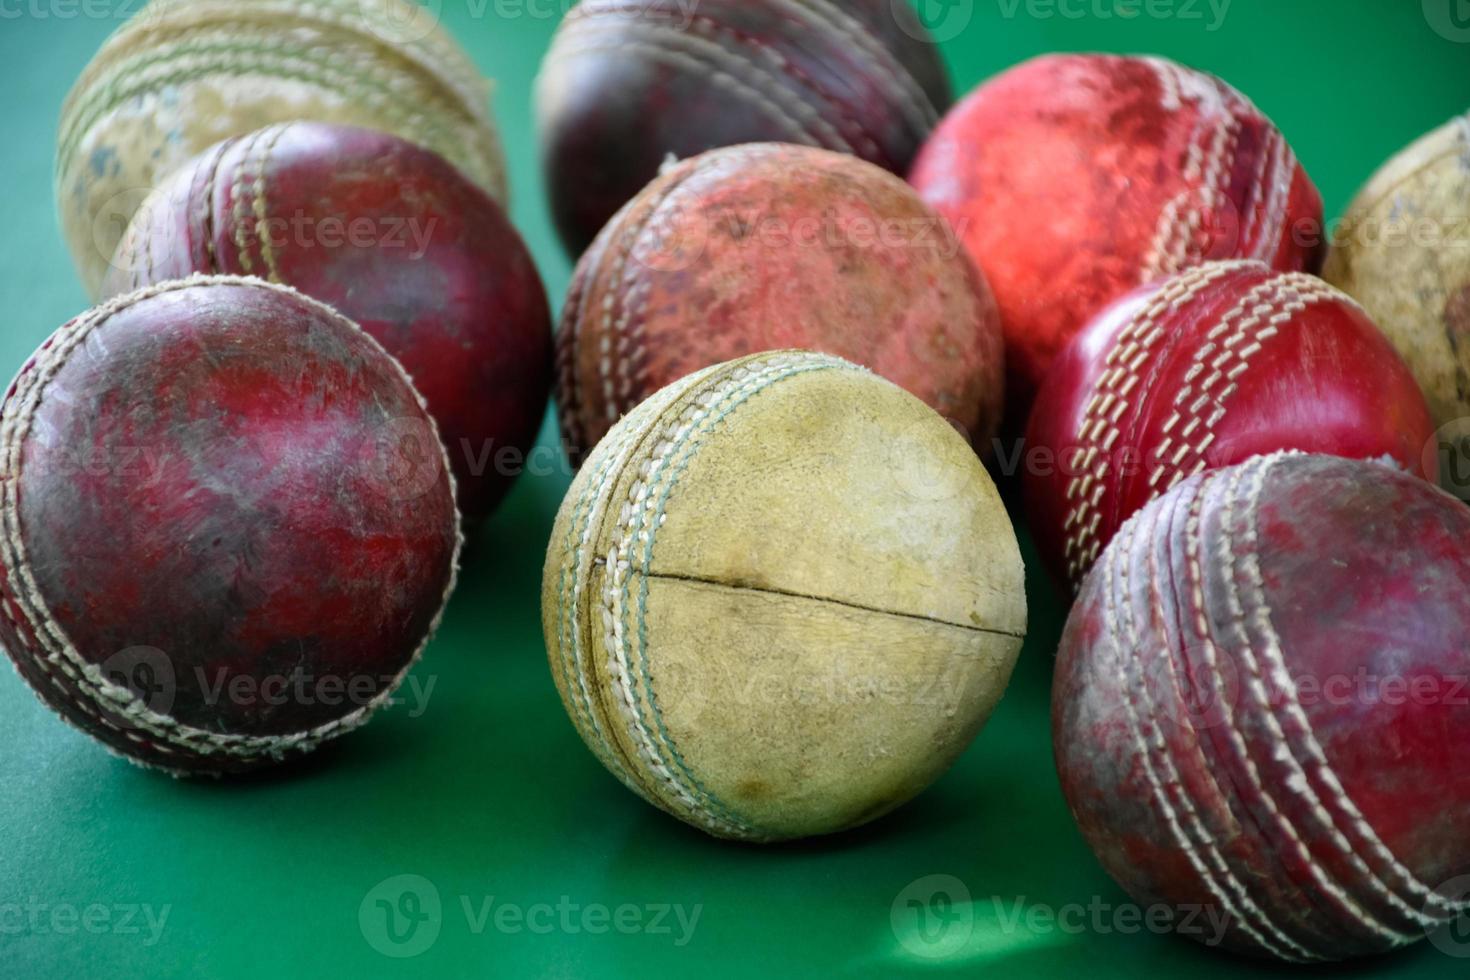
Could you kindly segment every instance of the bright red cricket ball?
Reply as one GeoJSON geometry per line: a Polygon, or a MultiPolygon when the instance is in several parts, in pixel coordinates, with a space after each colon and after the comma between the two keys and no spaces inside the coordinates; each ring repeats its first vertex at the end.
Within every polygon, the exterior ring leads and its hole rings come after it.
{"type": "Polygon", "coordinates": [[[1213,76],[1158,58],[1057,54],[1029,61],[981,85],[946,116],[921,152],[910,175],[921,196],[949,219],[990,281],[1002,310],[1014,409],[1022,413],[1053,359],[1087,320],[1112,300],[1141,285],[1209,259],[1257,258],[1281,270],[1315,270],[1321,259],[1322,199],[1277,128],[1237,91],[1213,76]]]}
{"type": "Polygon", "coordinates": [[[340,310],[380,341],[406,368],[434,414],[450,454],[462,509],[468,521],[487,517],[519,473],[544,416],[550,383],[551,331],[547,299],[530,254],[498,205],[439,155],[386,133],[339,125],[298,122],[271,127],[215,145],[170,177],[143,203],[120,244],[103,290],[104,296],[197,272],[257,276],[292,286],[340,310]]]}
{"type": "Polygon", "coordinates": [[[700,368],[759,351],[796,348],[834,354],[870,368],[918,396],[961,428],[977,447],[987,447],[1002,410],[1003,354],[998,314],[988,287],[944,222],[900,178],[852,156],[786,144],[752,144],[713,150],[672,167],[622,209],[577,265],[557,336],[557,398],[564,437],[574,457],[591,449],[620,417],[653,392],[700,368]]]}
{"type": "Polygon", "coordinates": [[[195,277],[119,297],[61,326],[26,363],[8,390],[0,417],[0,642],[41,699],[71,723],[134,761],[180,774],[236,772],[291,758],[359,725],[390,697],[433,630],[453,582],[459,535],[451,478],[431,419],[401,367],[367,334],[335,311],[294,291],[255,279],[195,277]]]}
{"type": "Polygon", "coordinates": [[[579,256],[614,213],[652,180],[669,157],[685,158],[717,147],[776,140],[851,153],[901,175],[951,99],[949,85],[936,47],[907,3],[878,0],[584,0],[566,15],[537,80],[537,112],[543,164],[554,218],[569,253],[579,256]]]}
{"type": "Polygon", "coordinates": [[[1103,311],[1056,360],[1036,399],[1022,452],[1023,478],[1031,526],[1041,553],[1055,575],[1077,584],[1123,521],[1151,499],[1199,471],[1240,462],[1253,455],[1291,449],[1360,458],[1385,459],[1417,475],[1434,479],[1435,455],[1424,453],[1435,432],[1427,404],[1409,369],[1367,315],[1347,296],[1308,274],[1275,272],[1256,261],[1209,263],[1135,291],[1103,311]]]}
{"type": "Polygon", "coordinates": [[[1142,907],[1165,906],[1178,914],[1175,926],[1194,938],[1245,953],[1308,962],[1371,954],[1421,939],[1462,910],[1470,858],[1470,645],[1470,509],[1428,483],[1380,464],[1324,456],[1277,454],[1191,478],[1128,521],[1087,579],[1063,635],[1053,690],[1053,736],[1061,787],[1083,834],[1107,870],[1142,907]]]}

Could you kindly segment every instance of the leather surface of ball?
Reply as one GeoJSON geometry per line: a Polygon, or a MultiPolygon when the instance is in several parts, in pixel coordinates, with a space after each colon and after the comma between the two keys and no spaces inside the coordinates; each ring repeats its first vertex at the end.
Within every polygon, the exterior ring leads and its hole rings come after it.
{"type": "Polygon", "coordinates": [[[1002,411],[1004,354],[998,317],[990,290],[943,221],[900,179],[851,156],[783,144],[754,144],[711,151],[669,169],[618,213],[577,265],[557,336],[557,398],[564,437],[574,453],[593,447],[616,420],[653,392],[697,369],[760,350],[794,348],[818,350],[860,363],[908,389],[954,423],[980,448],[987,448],[1002,411]]]}
{"type": "Polygon", "coordinates": [[[645,0],[584,0],[568,13],[540,70],[536,99],[543,165],[555,221],[570,254],[578,256],[617,210],[652,179],[669,156],[682,159],[717,147],[753,142],[781,141],[852,153],[901,175],[950,100],[950,88],[937,49],[907,4],[878,0],[645,0]]]}
{"type": "Polygon", "coordinates": [[[408,371],[437,421],[453,466],[461,509],[469,521],[484,518],[502,498],[534,443],[545,412],[551,373],[551,327],[546,295],[528,250],[497,204],[436,153],[382,132],[331,124],[287,122],[218,144],[174,172],[139,208],[114,257],[102,291],[104,297],[193,273],[253,275],[289,285],[332,306],[372,334],[408,371]],[[234,182],[231,173],[251,173],[250,181],[234,182]]]}
{"type": "MultiPolygon", "coordinates": [[[[1088,577],[1063,634],[1053,688],[1053,734],[1061,786],[1080,829],[1103,865],[1141,907],[1161,906],[1226,925],[1221,946],[1238,952],[1299,962],[1349,959],[1413,943],[1454,917],[1465,904],[1451,885],[1470,870],[1470,768],[1463,749],[1470,737],[1470,647],[1470,510],[1438,487],[1385,466],[1325,456],[1279,454],[1191,478],[1129,520],[1088,577]]],[[[1198,925],[1186,934],[1213,941],[1213,930],[1198,925]]]]}
{"type": "Polygon", "coordinates": [[[197,277],[119,297],[62,326],[22,368],[0,409],[0,639],[24,680],[64,719],[133,761],[177,774],[238,772],[293,758],[363,723],[388,698],[428,640],[452,586],[459,539],[451,478],[430,418],[401,368],[369,335],[327,307],[286,288],[251,279],[197,277]]]}
{"type": "Polygon", "coordinates": [[[1206,264],[1131,293],[1102,312],[1059,357],[1040,390],[1027,431],[1023,477],[1030,526],[1045,561],[1057,577],[1077,584],[1119,526],[1145,503],[1201,470],[1239,463],[1254,455],[1289,449],[1387,461],[1417,475],[1434,479],[1433,426],[1425,401],[1411,373],[1369,317],[1348,296],[1307,274],[1274,272],[1261,263],[1241,260],[1206,264]]]}
{"type": "Polygon", "coordinates": [[[1443,482],[1463,498],[1470,489],[1470,457],[1464,437],[1470,434],[1470,118],[1460,117],[1417,141],[1389,161],[1356,198],[1339,225],[1323,276],[1363,304],[1410,366],[1425,393],[1438,426],[1449,427],[1442,440],[1443,482]]]}
{"type": "MultiPolygon", "coordinates": [[[[435,149],[496,198],[505,199],[505,169],[498,136],[488,108],[489,86],[460,47],[438,26],[433,12],[406,0],[152,0],[105,42],[65,99],[58,130],[56,191],[63,232],[84,284],[94,297],[130,216],[157,181],[212,144],[280,122],[310,120],[371,126],[435,149]]],[[[250,180],[250,173],[235,173],[231,180],[250,180]]]]}
{"type": "Polygon", "coordinates": [[[945,771],[981,727],[1006,687],[1027,624],[1023,572],[1015,535],[994,487],[968,444],[919,400],[851,363],[817,353],[784,351],[759,354],[711,367],[660,390],[614,427],[573,482],[556,519],[543,577],[543,624],[552,671],[568,713],[593,753],[629,788],[660,808],[716,836],[765,841],[834,832],[872,820],[909,799],[945,771]]]}
{"type": "Polygon", "coordinates": [[[1321,198],[1281,133],[1247,98],[1219,79],[1163,59],[1093,55],[1052,55],[1026,62],[983,84],[948,113],[920,154],[910,176],[923,197],[951,221],[995,290],[1005,327],[1013,403],[1023,411],[1054,358],[1085,323],[1103,307],[1136,287],[1211,259],[1256,258],[1284,271],[1316,271],[1323,234],[1321,198]]]}

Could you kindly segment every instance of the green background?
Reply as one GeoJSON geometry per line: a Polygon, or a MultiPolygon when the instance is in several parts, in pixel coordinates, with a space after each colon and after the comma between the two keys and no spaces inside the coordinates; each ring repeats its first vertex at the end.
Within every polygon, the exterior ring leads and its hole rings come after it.
{"type": "MultiPolygon", "coordinates": [[[[1126,898],[1099,869],[1069,819],[1052,770],[1048,725],[1048,677],[1064,611],[1033,567],[1031,632],[1007,700],[957,767],[916,801],[874,826],[828,839],[770,848],[715,842],[644,805],[603,772],[566,721],[546,669],[536,607],[544,544],[568,475],[525,476],[502,511],[473,538],[458,592],[416,678],[435,685],[422,714],[400,704],[362,731],[290,771],[228,782],[179,782],[126,765],[53,717],[8,670],[0,683],[0,976],[43,977],[358,975],[638,976],[657,971],[714,976],[819,972],[845,976],[1030,975],[1083,969],[1097,976],[1135,976],[1147,971],[1222,975],[1266,969],[1179,939],[1096,928],[1060,929],[1035,916],[1070,905],[1124,906],[1126,898]],[[654,931],[594,933],[580,926],[580,911],[628,904],[700,910],[691,938],[654,931]],[[399,875],[416,875],[414,895],[442,906],[403,946],[393,946],[375,900],[400,898],[399,875]],[[934,873],[955,876],[972,896],[916,931],[906,900],[930,897],[934,873]],[[129,931],[120,920],[134,904],[168,912],[160,935],[129,931]],[[493,917],[500,905],[553,908],[533,929],[493,917]],[[113,925],[67,919],[96,904],[113,925]],[[576,907],[565,928],[556,905],[576,907]]],[[[1254,98],[1288,134],[1335,216],[1376,165],[1413,138],[1470,106],[1470,32],[1456,33],[1447,0],[1233,0],[1218,23],[1207,0],[954,1],[928,11],[947,33],[970,18],[944,45],[957,92],[1012,63],[1048,49],[1157,52],[1220,74],[1254,98]]],[[[105,4],[84,9],[72,0],[0,0],[0,72],[5,80],[0,172],[6,221],[0,240],[0,368],[9,374],[50,331],[86,305],[57,231],[50,188],[57,111],[72,80],[120,18],[105,4]]],[[[510,156],[514,219],[534,250],[555,303],[571,271],[552,235],[538,177],[529,101],[535,69],[566,0],[442,0],[442,19],[498,84],[495,105],[510,156]]],[[[1428,945],[1351,969],[1364,976],[1464,976],[1467,964],[1428,945]]]]}

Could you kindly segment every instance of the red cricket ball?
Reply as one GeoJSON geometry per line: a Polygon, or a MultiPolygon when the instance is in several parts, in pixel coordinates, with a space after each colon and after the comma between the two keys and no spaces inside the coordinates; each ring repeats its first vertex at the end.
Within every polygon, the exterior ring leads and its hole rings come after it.
{"type": "Polygon", "coordinates": [[[1023,411],[1052,360],[1090,317],[1130,289],[1210,259],[1257,258],[1281,270],[1315,270],[1321,260],[1322,200],[1279,131],[1244,96],[1217,78],[1159,58],[1059,55],[1039,58],[1007,71],[974,91],[943,120],[919,155],[910,178],[923,197],[950,220],[993,286],[1002,311],[1014,407],[1023,411]]]}
{"type": "Polygon", "coordinates": [[[1134,291],[1101,313],[1056,360],[1036,399],[1022,453],[1027,506],[1038,547],[1054,574],[1077,584],[1121,524],[1149,500],[1201,470],[1234,464],[1257,454],[1289,449],[1359,458],[1388,459],[1412,473],[1434,479],[1434,457],[1423,452],[1435,433],[1427,405],[1410,371],[1368,316],[1347,296],[1306,273],[1276,273],[1259,262],[1212,262],[1134,291]]]}
{"type": "Polygon", "coordinates": [[[971,436],[976,445],[987,445],[1002,409],[1003,355],[998,316],[989,289],[945,224],[900,178],[849,155],[784,144],[753,144],[710,151],[667,170],[611,220],[577,266],[557,337],[557,398],[564,437],[574,457],[590,449],[622,415],[656,390],[700,368],[762,350],[800,348],[834,354],[869,367],[917,395],[971,436]]]}
{"type": "Polygon", "coordinates": [[[354,127],[296,121],[216,144],[163,183],[139,209],[116,253],[103,291],[106,296],[196,272],[253,275],[292,286],[338,309],[373,335],[401,362],[428,403],[449,449],[462,511],[471,522],[489,515],[519,473],[544,417],[550,381],[550,316],[545,292],[526,247],[497,204],[439,155],[394,136],[354,127]]]}
{"type": "Polygon", "coordinates": [[[556,224],[569,251],[578,256],[612,215],[656,176],[666,159],[689,157],[713,148],[751,142],[782,141],[852,153],[901,175],[950,101],[950,88],[936,48],[908,4],[877,0],[610,0],[584,0],[566,15],[537,81],[537,111],[545,176],[556,224]]]}
{"type": "Polygon", "coordinates": [[[194,277],[117,298],[65,324],[24,364],[0,409],[0,644],[41,699],[69,722],[135,762],[179,773],[232,773],[298,755],[364,722],[390,695],[426,643],[452,586],[459,539],[452,483],[432,421],[403,370],[372,338],[338,313],[287,288],[254,279],[194,277]]]}
{"type": "Polygon", "coordinates": [[[1240,952],[1308,962],[1371,954],[1421,939],[1464,908],[1464,876],[1470,873],[1470,645],[1470,509],[1426,482],[1378,464],[1323,456],[1276,454],[1192,478],[1146,507],[1121,530],[1085,583],[1062,638],[1053,691],[1053,735],[1062,790],[1084,836],[1106,869],[1140,905],[1172,908],[1180,932],[1240,952]]]}

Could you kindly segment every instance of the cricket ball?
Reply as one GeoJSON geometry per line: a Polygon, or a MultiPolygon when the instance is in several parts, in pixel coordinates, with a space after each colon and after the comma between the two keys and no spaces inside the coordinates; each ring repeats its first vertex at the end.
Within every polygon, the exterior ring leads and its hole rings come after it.
{"type": "Polygon", "coordinates": [[[1087,579],[1063,634],[1053,689],[1053,736],[1061,786],[1078,826],[1105,868],[1139,904],[1224,924],[1222,936],[1179,930],[1235,951],[1306,963],[1382,952],[1421,939],[1466,907],[1455,881],[1470,872],[1470,767],[1463,749],[1470,741],[1470,647],[1470,509],[1433,485],[1386,466],[1335,457],[1283,453],[1192,477],[1129,520],[1087,579]]]}
{"type": "Polygon", "coordinates": [[[1257,261],[1212,262],[1136,290],[1104,311],[1061,354],[1042,385],[1026,432],[1023,473],[1031,529],[1052,573],[1077,585],[1122,523],[1147,502],[1199,471],[1236,464],[1254,455],[1290,449],[1391,462],[1413,474],[1435,479],[1435,459],[1423,457],[1434,430],[1426,403],[1411,373],[1371,320],[1351,299],[1312,275],[1275,272],[1257,261]]]}
{"type": "Polygon", "coordinates": [[[366,329],[405,367],[434,415],[449,451],[462,511],[468,521],[485,517],[508,489],[544,418],[550,380],[551,330],[546,295],[528,250],[497,204],[439,155],[404,140],[374,130],[320,123],[284,123],[220,143],[185,165],[164,181],[139,208],[113,260],[102,294],[112,295],[193,273],[253,275],[284,283],[329,304],[366,329]]]}
{"type": "Polygon", "coordinates": [[[1025,408],[1055,356],[1095,313],[1133,288],[1211,259],[1257,258],[1282,271],[1315,270],[1322,237],[1322,200],[1281,133],[1246,97],[1213,76],[1162,59],[1096,55],[1054,55],[1026,62],[979,87],[945,117],[919,155],[910,177],[923,198],[948,218],[995,289],[1005,329],[1012,398],[1017,412],[1025,408]]]}
{"type": "MultiPolygon", "coordinates": [[[[211,145],[280,122],[300,119],[363,125],[387,131],[440,152],[497,199],[504,199],[504,167],[499,140],[488,110],[489,87],[465,53],[437,25],[433,13],[408,0],[153,0],[105,42],[67,96],[60,118],[56,164],[56,191],[64,234],[85,286],[95,295],[130,216],[157,181],[211,145]]],[[[250,174],[228,173],[222,179],[243,182],[250,174]]]]}
{"type": "Polygon", "coordinates": [[[802,348],[834,354],[869,367],[911,391],[970,435],[977,445],[986,445],[1002,411],[1003,353],[998,314],[988,287],[942,219],[925,206],[902,180],[852,156],[785,144],[752,144],[713,150],[668,169],[610,221],[577,265],[557,336],[557,395],[564,436],[572,451],[589,450],[621,416],[653,392],[699,368],[763,349],[802,348]]]}
{"type": "Polygon", "coordinates": [[[812,352],[782,351],[751,355],[695,373],[658,392],[615,426],[573,482],[556,519],[542,583],[543,626],[553,675],[569,715],[591,750],[627,787],[669,813],[716,836],[765,842],[836,831],[874,819],[911,798],[946,770],[973,738],[1004,691],[1026,628],[1023,570],[1015,536],[994,486],[966,441],[918,399],[851,363],[812,352]]]}
{"type": "Polygon", "coordinates": [[[62,718],[134,762],[179,774],[238,772],[297,756],[365,722],[390,696],[429,639],[452,586],[459,541],[451,478],[431,420],[403,369],[365,332],[336,312],[287,288],[252,279],[195,276],[113,299],[59,328],[19,371],[0,409],[0,641],[24,679],[62,718]]]}
{"type": "Polygon", "coordinates": [[[1439,451],[1444,486],[1463,498],[1470,496],[1470,423],[1470,118],[1462,117],[1420,139],[1391,160],[1358,195],[1337,229],[1324,277],[1356,298],[1372,314],[1419,380],[1440,430],[1439,451]]]}
{"type": "Polygon", "coordinates": [[[536,100],[543,166],[555,221],[568,251],[578,256],[615,212],[656,176],[664,161],[740,143],[780,141],[854,154],[897,173],[905,173],[917,149],[950,102],[949,84],[936,47],[908,4],[877,0],[606,0],[584,0],[565,16],[536,81],[536,100]]]}

